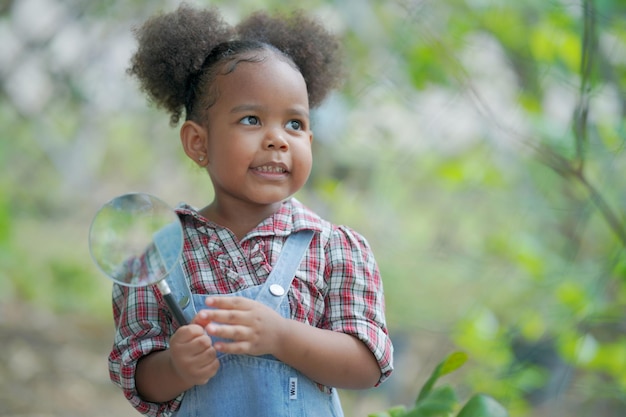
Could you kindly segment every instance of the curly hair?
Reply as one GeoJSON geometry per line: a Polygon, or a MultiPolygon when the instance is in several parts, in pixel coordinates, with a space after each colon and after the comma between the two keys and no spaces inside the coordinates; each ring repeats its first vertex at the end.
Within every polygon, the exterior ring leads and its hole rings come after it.
{"type": "Polygon", "coordinates": [[[183,3],[174,12],[153,16],[134,32],[138,42],[138,48],[132,58],[128,73],[139,80],[141,89],[157,107],[165,109],[170,115],[170,125],[176,125],[185,111],[186,119],[201,121],[203,116],[199,109],[207,109],[217,97],[217,93],[211,88],[216,75],[222,71],[231,72],[238,63],[243,61],[254,62],[262,60],[266,52],[276,53],[300,71],[307,85],[309,104],[312,108],[318,106],[332,89],[337,87],[342,77],[339,40],[317,22],[298,11],[288,15],[269,15],[264,12],[256,12],[234,27],[225,23],[217,9],[196,9],[183,3]]]}

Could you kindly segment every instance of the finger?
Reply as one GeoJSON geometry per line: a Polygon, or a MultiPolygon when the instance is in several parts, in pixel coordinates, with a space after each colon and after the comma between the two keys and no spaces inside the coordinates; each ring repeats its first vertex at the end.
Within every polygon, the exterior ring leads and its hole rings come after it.
{"type": "Polygon", "coordinates": [[[190,324],[181,327],[175,331],[175,339],[176,343],[180,343],[183,344],[188,343],[204,334],[204,327],[196,324],[190,324]]]}
{"type": "MultiPolygon", "coordinates": [[[[207,363],[216,358],[217,353],[211,342],[207,343],[206,340],[202,345],[195,343],[185,345],[177,348],[175,347],[172,348],[172,357],[177,364],[181,367],[187,368],[191,367],[195,368],[199,364],[207,363]]],[[[205,338],[210,340],[207,335],[205,338]]]]}
{"type": "Polygon", "coordinates": [[[251,344],[246,341],[242,341],[238,342],[217,342],[215,345],[215,349],[220,352],[228,354],[247,354],[251,352],[251,344]]]}
{"type": "Polygon", "coordinates": [[[217,352],[215,348],[211,342],[211,346],[204,346],[200,349],[193,352],[190,352],[186,359],[187,360],[195,363],[199,365],[209,364],[217,359],[217,352]]]}
{"type": "Polygon", "coordinates": [[[217,358],[215,350],[212,349],[213,354],[206,357],[200,358],[192,361],[188,360],[181,364],[180,372],[196,384],[204,384],[216,373],[220,366],[219,360],[217,358]]]}
{"type": "Polygon", "coordinates": [[[235,296],[226,296],[222,297],[209,297],[205,298],[205,304],[210,307],[221,309],[230,309],[241,310],[248,309],[252,301],[248,298],[235,296]]]}
{"type": "Polygon", "coordinates": [[[203,352],[208,351],[213,345],[212,340],[208,334],[203,330],[203,334],[197,338],[193,340],[190,344],[193,348],[193,352],[189,352],[195,354],[203,354],[203,352]]]}
{"type": "Polygon", "coordinates": [[[181,351],[173,352],[174,363],[177,369],[181,370],[182,374],[197,375],[200,369],[217,360],[217,352],[213,346],[201,348],[195,346],[190,349],[181,351]]]}
{"type": "Polygon", "coordinates": [[[225,339],[230,339],[235,341],[239,341],[249,339],[252,333],[252,329],[246,326],[234,325],[227,325],[212,323],[207,326],[206,331],[209,335],[219,337],[225,339]]]}
{"type": "MultiPolygon", "coordinates": [[[[246,311],[234,310],[229,310],[213,310],[207,311],[206,316],[207,325],[210,326],[212,322],[217,322],[221,324],[231,324],[229,325],[245,324],[249,319],[249,315],[246,311]]],[[[203,327],[206,328],[207,326],[203,327]]]]}
{"type": "Polygon", "coordinates": [[[204,328],[210,323],[209,315],[206,310],[202,310],[196,314],[192,320],[191,324],[196,324],[204,328]]]}

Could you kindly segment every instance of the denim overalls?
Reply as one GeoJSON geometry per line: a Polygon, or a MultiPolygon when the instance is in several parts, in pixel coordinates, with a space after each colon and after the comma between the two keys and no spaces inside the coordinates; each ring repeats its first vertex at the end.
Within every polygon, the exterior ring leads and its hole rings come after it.
{"type": "MultiPolygon", "coordinates": [[[[205,385],[196,386],[185,392],[181,406],[173,415],[177,417],[280,417],[284,416],[305,417],[342,417],[343,414],[336,389],[324,390],[317,384],[296,370],[270,355],[258,356],[228,354],[218,353],[220,367],[216,375],[205,385]]],[[[290,306],[286,296],[296,271],[313,235],[313,231],[304,230],[290,235],[282,249],[279,259],[264,284],[227,295],[228,296],[242,296],[256,300],[274,309],[283,317],[290,318],[290,306]]],[[[177,268],[177,273],[170,273],[168,280],[173,292],[178,292],[188,319],[194,316],[196,310],[207,308],[203,302],[207,295],[191,294],[185,281],[183,285],[188,288],[181,287],[182,270],[177,268]],[[193,303],[187,303],[189,294],[193,303]]]]}

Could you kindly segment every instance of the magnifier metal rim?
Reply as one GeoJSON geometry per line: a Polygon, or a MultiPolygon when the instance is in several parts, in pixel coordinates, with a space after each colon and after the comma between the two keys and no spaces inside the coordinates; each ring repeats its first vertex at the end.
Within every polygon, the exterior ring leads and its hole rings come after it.
{"type": "Polygon", "coordinates": [[[169,210],[179,227],[177,228],[180,233],[180,240],[181,244],[177,254],[176,259],[180,259],[182,253],[183,247],[182,225],[178,217],[173,209],[169,205],[159,198],[151,194],[143,192],[131,192],[116,196],[102,205],[93,217],[89,230],[88,243],[90,255],[94,263],[97,267],[107,278],[120,285],[127,287],[143,287],[155,284],[165,279],[176,266],[177,262],[174,262],[158,279],[150,280],[135,284],[115,279],[103,268],[93,252],[93,230],[95,222],[102,210],[109,206],[116,200],[124,198],[129,198],[133,196],[140,196],[147,197],[151,202],[155,202],[163,208],[169,210]]]}

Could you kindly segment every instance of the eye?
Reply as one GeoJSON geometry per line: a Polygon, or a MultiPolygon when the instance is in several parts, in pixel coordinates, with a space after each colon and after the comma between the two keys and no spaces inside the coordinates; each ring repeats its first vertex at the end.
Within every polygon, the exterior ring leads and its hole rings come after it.
{"type": "Polygon", "coordinates": [[[240,121],[241,124],[255,126],[260,124],[260,123],[259,119],[255,116],[244,116],[240,121]]]}
{"type": "Polygon", "coordinates": [[[298,130],[298,131],[303,129],[303,124],[301,121],[295,120],[291,120],[286,124],[286,128],[293,130],[298,130]]]}

